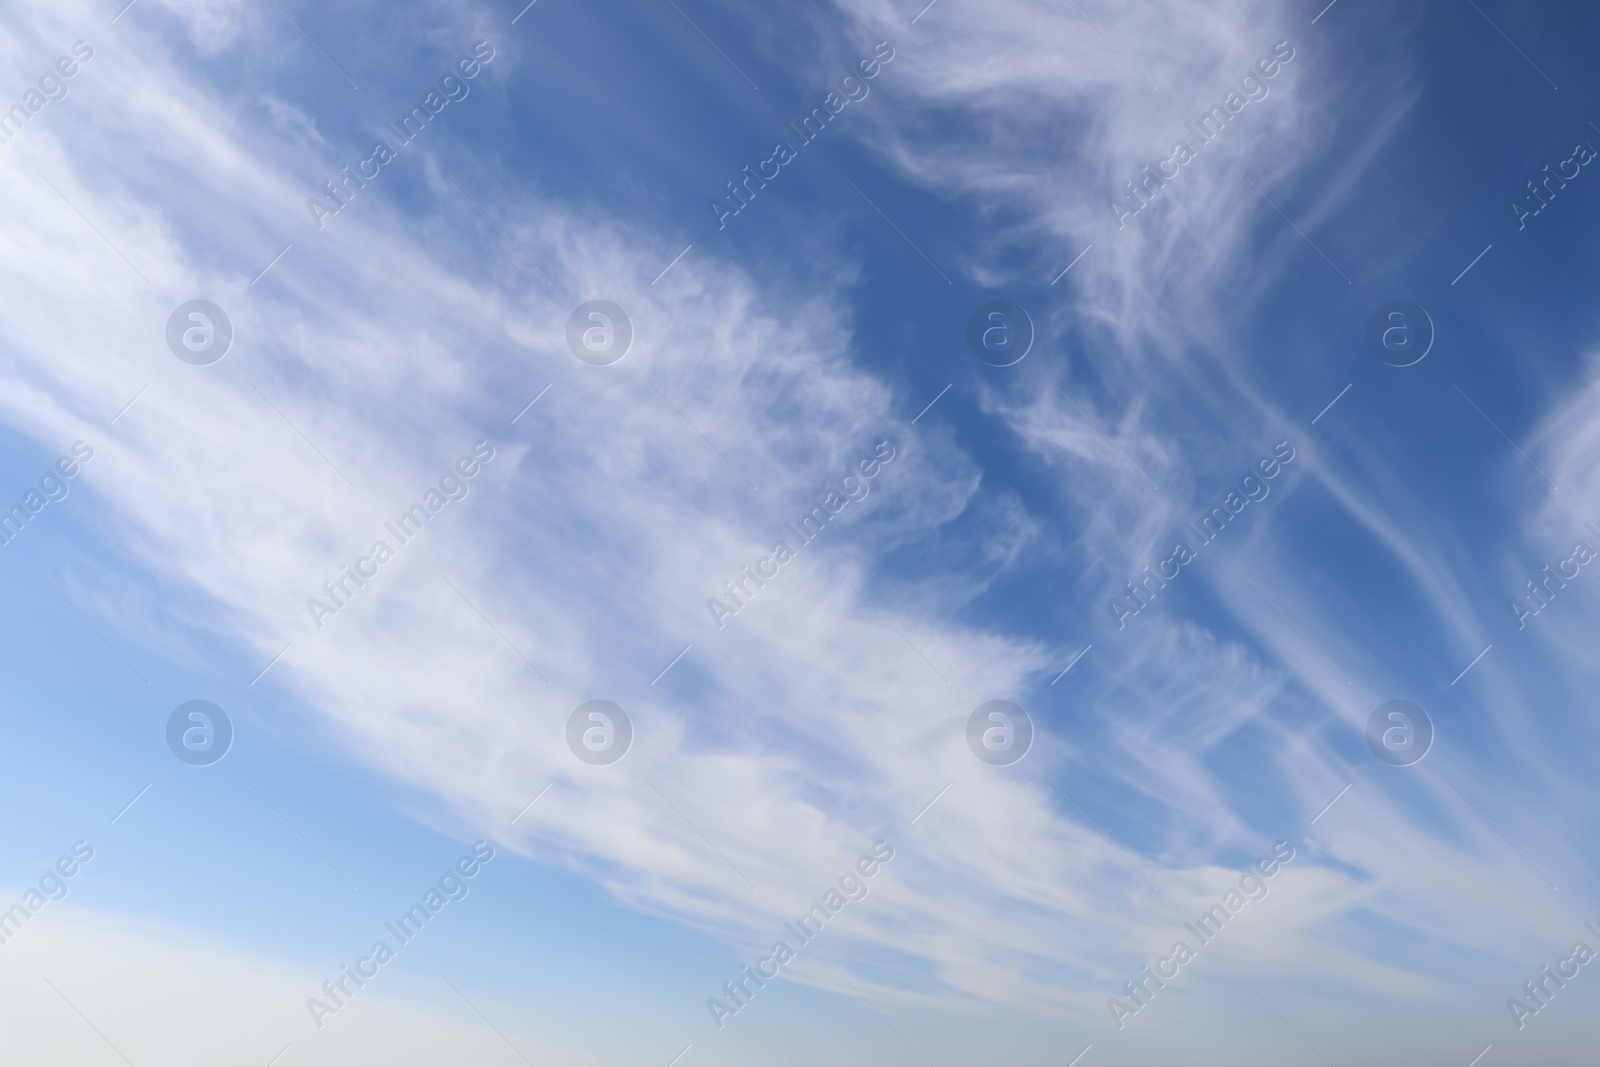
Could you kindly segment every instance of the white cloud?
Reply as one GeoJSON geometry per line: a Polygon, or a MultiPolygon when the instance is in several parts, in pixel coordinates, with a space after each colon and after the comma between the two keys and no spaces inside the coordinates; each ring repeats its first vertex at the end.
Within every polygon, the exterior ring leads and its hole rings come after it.
{"type": "MultiPolygon", "coordinates": [[[[364,761],[439,797],[432,822],[494,834],[528,857],[558,857],[638,908],[684,920],[743,946],[763,946],[877,836],[902,852],[809,979],[837,990],[842,966],[873,957],[883,978],[863,986],[929,1002],[1000,1001],[1078,1019],[1098,1019],[1128,951],[1210,904],[1231,875],[1214,854],[1263,839],[1206,754],[1231,733],[1266,719],[1290,686],[1235,640],[1158,618],[1140,621],[1142,652],[1098,651],[1123,678],[1120,705],[1094,709],[1112,737],[1103,755],[1048,740],[1013,774],[974,762],[959,729],[976,703],[1047,680],[1071,652],[958,621],[981,589],[965,580],[895,578],[888,552],[984,503],[980,465],[947,437],[906,427],[889,384],[850,358],[851,324],[825,292],[765,294],[740,269],[700,248],[656,288],[649,280],[678,250],[667,238],[507,187],[479,203],[552,284],[511,255],[416,148],[397,162],[436,197],[422,204],[374,187],[317,233],[304,211],[307,135],[247,144],[222,105],[148,33],[131,23],[102,52],[71,112],[25,131],[0,178],[18,219],[0,256],[0,284],[19,304],[0,399],[4,419],[50,449],[82,436],[99,451],[72,506],[98,526],[115,557],[75,571],[74,591],[154,655],[193,656],[196,631],[234,642],[242,676],[293,643],[268,680],[294,693],[364,761]],[[871,489],[719,632],[704,603],[881,439],[898,449],[871,489]],[[498,449],[483,474],[319,631],[304,605],[479,437],[498,449]],[[1139,861],[1163,889],[1156,895],[1111,844],[1061,804],[1048,783],[1071,758],[1101,760],[1121,784],[1180,808],[1139,861]],[[583,767],[564,750],[567,712],[597,695],[622,703],[639,729],[636,749],[612,768],[583,767]],[[230,309],[236,349],[211,369],[178,364],[161,341],[169,310],[200,294],[230,309]],[[628,308],[637,336],[623,363],[593,369],[564,351],[566,314],[594,293],[628,308]],[[289,240],[297,246],[260,285],[249,280],[289,240]],[[112,428],[105,421],[147,381],[152,387],[112,428]],[[954,787],[914,828],[907,821],[948,782],[954,787]],[[550,793],[507,831],[507,819],[550,782],[550,793]],[[548,382],[551,391],[512,428],[510,417],[548,382]],[[650,680],[689,643],[695,648],[658,686],[650,680]],[[145,605],[170,587],[164,624],[145,605]]],[[[883,111],[875,135],[906,178],[1044,223],[1060,252],[1032,249],[1041,271],[1070,257],[1106,212],[1099,195],[1059,199],[1040,162],[1072,186],[1108,190],[1164,150],[1174,130],[1273,43],[1267,4],[1090,12],[1154,80],[1195,93],[1159,99],[1078,15],[1044,4],[970,7],[946,1],[927,17],[947,21],[892,68],[911,101],[883,111]],[[927,134],[944,107],[984,120],[967,145],[927,134]],[[1016,114],[1033,150],[996,167],[992,145],[1017,136],[1016,114]]],[[[1204,432],[1160,431],[1138,383],[1188,352],[1183,314],[1213,299],[1262,208],[1240,180],[1257,146],[1294,160],[1309,144],[1293,65],[1160,204],[1075,276],[1087,320],[1130,352],[1106,388],[1122,401],[1077,401],[1119,448],[1188,496],[1160,502],[1068,405],[994,393],[982,399],[1055,469],[1084,477],[1062,496],[1086,521],[1080,549],[1098,573],[1120,572],[1212,484],[1180,469],[1204,432]]],[[[1367,872],[1407,855],[1406,910],[1435,877],[1494,879],[1496,864],[1410,830],[1375,827],[1371,838],[1341,842],[1340,859],[1367,872]]],[[[1203,581],[1255,638],[1292,667],[1304,699],[1346,727],[1360,719],[1343,685],[1270,614],[1218,574],[1203,581]]],[[[1310,479],[1402,558],[1442,613],[1459,605],[1459,586],[1325,472],[1310,479]]],[[[1307,816],[1344,781],[1344,764],[1285,728],[1275,769],[1307,816]]],[[[1047,529],[1018,497],[977,518],[996,568],[1013,565],[1047,529]]],[[[1340,907],[1375,906],[1372,888],[1318,868],[1284,938],[1302,937],[1340,907]]],[[[1235,372],[1198,395],[1274,427],[1283,422],[1235,372]]],[[[1027,227],[1014,223],[970,271],[987,278],[1027,227]]],[[[1452,913],[1477,927],[1496,911],[1487,892],[1452,913]]],[[[897,42],[907,36],[882,6],[861,20],[897,42]]],[[[1349,954],[1330,956],[1353,981],[1379,972],[1349,954]]],[[[70,17],[39,9],[29,16],[46,38],[70,17]]],[[[1340,664],[1359,660],[1354,641],[1329,651],[1340,664]]],[[[1287,567],[1266,544],[1262,566],[1287,567]]]]}

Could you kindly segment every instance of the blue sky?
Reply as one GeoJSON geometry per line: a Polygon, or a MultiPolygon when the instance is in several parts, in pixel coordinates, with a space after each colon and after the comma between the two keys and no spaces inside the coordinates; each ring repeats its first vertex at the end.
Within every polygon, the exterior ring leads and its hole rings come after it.
{"type": "Polygon", "coordinates": [[[27,913],[0,949],[8,1047],[28,1063],[730,1064],[1207,1063],[1571,1063],[1600,988],[1573,945],[1600,949],[1593,777],[1593,552],[1600,554],[1593,228],[1600,220],[1594,11],[1467,0],[1400,12],[1369,3],[868,3],[747,9],[711,1],[430,5],[99,1],[11,5],[0,45],[0,101],[28,117],[0,149],[5,215],[0,501],[31,515],[0,552],[0,663],[7,685],[0,893],[27,913]],[[495,856],[332,1015],[308,1007],[478,841],[495,856]],[[732,1016],[707,1008],[877,845],[894,856],[732,1016]],[[1025,307],[1036,335],[1026,359],[995,368],[967,348],[968,316],[995,299],[1025,307]],[[1424,307],[1435,337],[1421,362],[1392,367],[1367,346],[1368,318],[1396,299],[1424,307]],[[969,715],[993,699],[1025,708],[1035,739],[1019,763],[984,763],[967,744],[969,715]],[[234,730],[224,758],[195,767],[168,749],[168,717],[192,699],[222,707],[234,730]],[[622,760],[597,766],[568,747],[568,717],[592,699],[624,708],[634,736],[622,760]],[[1397,767],[1368,746],[1368,719],[1392,699],[1421,707],[1434,731],[1425,757],[1397,767]],[[233,326],[225,355],[198,366],[168,348],[168,319],[195,299],[221,306],[233,326]],[[568,345],[568,318],[594,299],[621,307],[634,336],[620,360],[585,362],[568,345]],[[793,553],[722,622],[707,606],[783,541],[793,553]],[[307,605],[383,541],[394,553],[320,619],[307,605]],[[377,168],[335,214],[307,204],[364,159],[377,168]],[[1138,609],[1126,591],[1182,542],[1192,554],[1138,609]],[[387,526],[433,491],[453,496],[404,544],[387,526]],[[787,529],[834,492],[853,495],[808,544],[787,529]],[[1163,986],[1127,991],[1182,940],[1198,951],[1163,986]],[[772,158],[767,183],[732,217],[725,184],[772,158]],[[1273,850],[1292,852],[1246,904],[1227,896],[1273,850]],[[389,128],[434,91],[436,116],[404,147],[389,128]],[[1540,1000],[1523,987],[1566,959],[1579,971],[1540,1000]],[[1123,183],[1171,165],[1134,214],[1123,183]],[[819,107],[838,113],[806,144],[790,126],[819,107]],[[1188,527],[1220,506],[1230,519],[1206,545],[1188,527]],[[1208,941],[1187,926],[1220,904],[1228,922],[1208,941]],[[1229,120],[1207,144],[1190,127],[1217,106],[1229,120]],[[47,475],[81,441],[72,477],[47,475]]]}

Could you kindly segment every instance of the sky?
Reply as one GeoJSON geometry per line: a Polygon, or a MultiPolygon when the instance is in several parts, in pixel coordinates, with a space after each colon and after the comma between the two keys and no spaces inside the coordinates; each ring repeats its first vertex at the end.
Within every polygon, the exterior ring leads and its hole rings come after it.
{"type": "Polygon", "coordinates": [[[1600,855],[1594,783],[1600,509],[1600,257],[1587,237],[1600,223],[1600,12],[1576,4],[1035,0],[868,0],[752,7],[710,0],[306,4],[297,0],[21,0],[0,29],[0,655],[6,744],[0,748],[0,1031],[8,1060],[45,1065],[548,1064],[613,1067],[1271,1064],[1561,1065],[1591,1046],[1600,979],[1600,855]]]}

